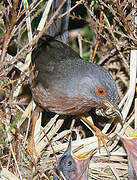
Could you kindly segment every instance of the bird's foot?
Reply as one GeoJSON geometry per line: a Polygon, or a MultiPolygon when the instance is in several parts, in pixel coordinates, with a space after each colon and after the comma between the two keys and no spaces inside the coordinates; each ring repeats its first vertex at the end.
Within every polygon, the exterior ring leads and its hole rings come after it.
{"type": "Polygon", "coordinates": [[[104,135],[101,130],[96,127],[94,128],[96,129],[94,129],[96,133],[98,140],[98,148],[100,153],[101,141],[103,143],[104,147],[105,148],[108,155],[109,157],[110,155],[110,151],[109,150],[106,142],[105,139],[109,139],[108,136],[104,135]]]}
{"type": "Polygon", "coordinates": [[[101,130],[98,128],[84,116],[82,115],[80,115],[80,118],[84,120],[84,122],[86,122],[91,128],[92,126],[92,130],[93,128],[96,133],[98,140],[98,147],[100,152],[101,140],[103,144],[109,157],[110,157],[110,152],[107,145],[106,141],[103,139],[109,139],[109,137],[103,134],[101,130]]]}

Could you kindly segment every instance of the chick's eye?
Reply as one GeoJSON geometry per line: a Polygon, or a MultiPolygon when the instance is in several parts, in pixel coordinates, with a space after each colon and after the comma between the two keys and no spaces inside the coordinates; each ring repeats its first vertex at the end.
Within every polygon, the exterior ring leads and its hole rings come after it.
{"type": "Polygon", "coordinates": [[[102,97],[105,97],[106,96],[106,92],[104,88],[102,87],[98,87],[96,90],[97,94],[102,97]]]}
{"type": "Polygon", "coordinates": [[[71,166],[72,165],[72,161],[70,159],[67,163],[68,166],[71,166]]]}

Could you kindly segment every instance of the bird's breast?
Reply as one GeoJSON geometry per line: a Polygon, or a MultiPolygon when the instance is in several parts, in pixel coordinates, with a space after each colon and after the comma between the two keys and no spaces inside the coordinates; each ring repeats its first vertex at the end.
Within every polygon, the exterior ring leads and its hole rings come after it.
{"type": "Polygon", "coordinates": [[[86,99],[79,97],[72,97],[72,98],[65,96],[57,94],[54,90],[54,92],[48,91],[48,89],[43,88],[43,86],[39,83],[37,83],[35,87],[32,88],[32,92],[34,100],[39,106],[44,108],[46,110],[60,114],[71,115],[77,115],[82,113],[87,112],[92,109],[95,105],[94,102],[92,102],[87,99],[86,99]]]}

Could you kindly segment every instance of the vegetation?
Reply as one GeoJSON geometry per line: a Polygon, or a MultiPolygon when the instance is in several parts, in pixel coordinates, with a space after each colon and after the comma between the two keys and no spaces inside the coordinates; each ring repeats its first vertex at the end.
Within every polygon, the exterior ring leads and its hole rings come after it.
{"type": "MultiPolygon", "coordinates": [[[[31,65],[31,53],[34,46],[42,35],[57,18],[58,10],[51,19],[47,23],[47,17],[49,10],[49,5],[52,0],[47,1],[41,0],[16,0],[12,1],[9,0],[0,2],[0,52],[1,56],[0,67],[0,167],[1,177],[8,179],[51,179],[54,172],[54,165],[62,153],[68,146],[67,140],[71,131],[73,140],[73,148],[76,154],[82,154],[98,148],[97,136],[90,132],[86,133],[89,129],[82,123],[73,125],[74,121],[69,120],[68,126],[63,127],[64,120],[56,115],[52,117],[47,113],[43,113],[43,117],[39,116],[35,129],[35,145],[36,149],[29,149],[32,125],[32,113],[35,107],[29,87],[29,75],[32,70],[31,65]],[[37,36],[35,35],[37,30],[40,31],[37,36]]],[[[135,0],[101,0],[97,1],[91,0],[81,0],[77,1],[73,1],[70,11],[70,26],[69,31],[71,47],[77,51],[83,59],[103,66],[111,72],[117,84],[120,100],[119,108],[120,106],[124,118],[123,127],[119,122],[116,128],[112,128],[110,121],[105,122],[105,127],[101,125],[102,132],[106,135],[109,131],[111,126],[112,131],[109,135],[110,138],[115,137],[116,133],[126,136],[130,136],[134,134],[137,128],[137,111],[136,88],[137,49],[136,4],[135,0]]],[[[89,179],[123,179],[127,179],[127,160],[126,153],[117,136],[114,141],[108,145],[111,154],[109,162],[104,147],[101,147],[101,154],[97,151],[92,160],[89,167],[89,179]]],[[[98,119],[101,123],[100,116],[98,119]]],[[[91,116],[86,117],[91,119],[91,116]]]]}

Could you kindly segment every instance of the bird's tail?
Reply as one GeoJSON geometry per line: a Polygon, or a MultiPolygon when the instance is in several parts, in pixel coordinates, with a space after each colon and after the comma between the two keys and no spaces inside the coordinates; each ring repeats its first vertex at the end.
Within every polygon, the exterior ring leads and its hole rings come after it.
{"type": "MultiPolygon", "coordinates": [[[[69,13],[67,13],[64,17],[60,18],[58,17],[68,11],[71,7],[71,0],[67,0],[65,4],[60,11],[55,21],[46,32],[46,34],[56,38],[57,39],[58,39],[66,43],[67,45],[69,41],[68,35],[68,31],[69,17],[69,13]]],[[[59,7],[63,1],[64,0],[54,0],[52,4],[48,18],[49,19],[53,16],[55,12],[59,7]]]]}

